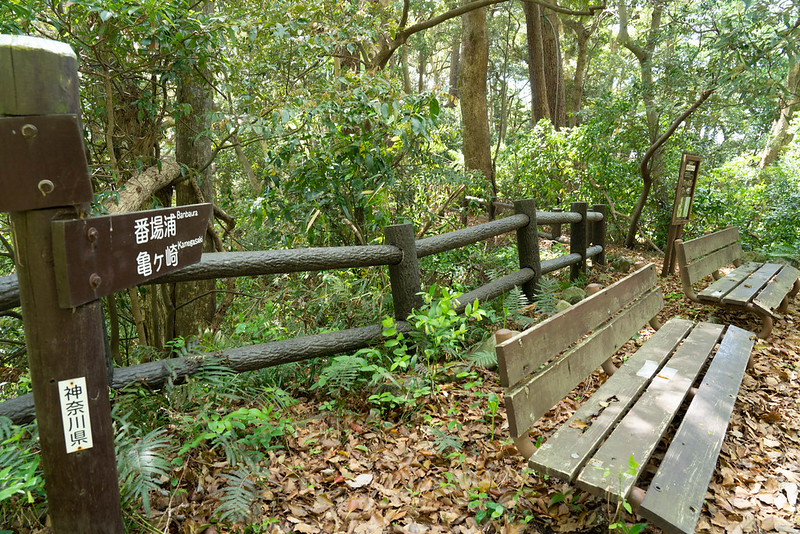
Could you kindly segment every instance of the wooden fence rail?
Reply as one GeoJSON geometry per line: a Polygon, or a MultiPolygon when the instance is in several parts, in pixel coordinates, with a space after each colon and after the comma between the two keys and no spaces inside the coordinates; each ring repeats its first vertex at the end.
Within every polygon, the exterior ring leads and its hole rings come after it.
{"type": "MultiPolygon", "coordinates": [[[[392,231],[412,236],[404,256],[402,244],[316,248],[268,251],[205,253],[199,263],[147,283],[159,283],[378,266],[389,266],[390,274],[413,256],[414,260],[472,244],[516,230],[521,268],[462,295],[455,310],[461,314],[468,303],[489,301],[517,287],[528,288],[533,292],[540,276],[568,267],[585,264],[585,259],[594,258],[596,262],[604,255],[604,227],[603,206],[596,206],[584,216],[576,212],[536,212],[531,201],[516,202],[518,211],[529,211],[533,216],[522,213],[471,227],[419,240],[413,240],[414,232],[412,225],[399,225],[387,228],[387,242],[392,241],[392,231]],[[575,244],[575,249],[580,251],[543,261],[539,259],[538,224],[566,224],[577,225],[572,231],[584,242],[575,244]],[[535,238],[525,234],[534,216],[537,230],[535,238]],[[590,235],[593,245],[587,247],[586,240],[590,235]],[[588,227],[584,232],[576,231],[581,226],[588,227]]],[[[233,372],[245,372],[277,365],[339,354],[364,348],[382,340],[382,324],[366,326],[201,354],[187,358],[174,358],[114,369],[110,384],[113,389],[120,390],[133,384],[142,384],[155,389],[162,388],[168,379],[179,382],[202,369],[204,360],[221,359],[233,372]]],[[[412,282],[396,282],[393,275],[392,291],[396,318],[401,332],[409,327],[403,320],[413,308],[419,306],[419,269],[413,260],[410,273],[394,273],[401,278],[412,282]]],[[[19,424],[32,421],[35,416],[32,393],[0,403],[0,414],[19,424]]],[[[18,306],[19,295],[15,275],[0,277],[0,311],[18,306]]],[[[585,211],[587,205],[579,203],[576,207],[585,211]]]]}

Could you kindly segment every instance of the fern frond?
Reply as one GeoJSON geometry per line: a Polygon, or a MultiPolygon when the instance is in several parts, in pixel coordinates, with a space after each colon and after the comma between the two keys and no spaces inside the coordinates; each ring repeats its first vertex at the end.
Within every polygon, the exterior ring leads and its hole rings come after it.
{"type": "Polygon", "coordinates": [[[534,298],[537,305],[537,310],[545,314],[550,315],[555,312],[558,301],[558,297],[559,285],[558,281],[551,277],[545,276],[540,279],[537,293],[534,298]]]}
{"type": "Polygon", "coordinates": [[[256,475],[243,466],[231,472],[222,475],[227,484],[220,490],[222,494],[219,505],[215,512],[221,522],[228,519],[235,522],[239,521],[246,522],[252,514],[252,509],[259,496],[259,491],[251,478],[256,475]]]}
{"type": "Polygon", "coordinates": [[[468,353],[463,358],[478,367],[487,368],[492,368],[497,366],[497,357],[495,351],[482,350],[468,353]]]}
{"type": "Polygon", "coordinates": [[[168,477],[170,466],[164,451],[169,444],[169,440],[164,429],[156,429],[141,437],[136,436],[129,433],[130,427],[126,427],[117,434],[116,443],[117,464],[121,495],[123,501],[129,503],[141,498],[146,515],[150,513],[150,505],[149,492],[158,488],[162,477],[168,477]]]}

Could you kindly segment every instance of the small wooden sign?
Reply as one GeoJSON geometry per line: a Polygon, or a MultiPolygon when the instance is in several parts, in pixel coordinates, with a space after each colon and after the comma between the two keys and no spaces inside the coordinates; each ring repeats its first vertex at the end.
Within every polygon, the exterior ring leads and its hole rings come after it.
{"type": "Polygon", "coordinates": [[[91,203],[93,196],[79,123],[76,115],[55,115],[0,118],[0,192],[0,212],[13,212],[91,203]]]}
{"type": "Polygon", "coordinates": [[[211,204],[191,205],[98,217],[52,222],[53,248],[60,307],[72,308],[169,273],[198,262],[202,254],[203,241],[213,209],[211,204]]]}
{"type": "Polygon", "coordinates": [[[687,153],[683,153],[676,191],[672,220],[672,224],[684,224],[689,221],[699,170],[701,157],[687,153]]]}

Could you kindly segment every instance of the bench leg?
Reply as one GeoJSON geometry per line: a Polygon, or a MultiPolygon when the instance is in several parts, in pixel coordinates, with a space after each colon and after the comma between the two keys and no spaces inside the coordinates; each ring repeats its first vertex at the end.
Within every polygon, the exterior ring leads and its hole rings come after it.
{"type": "Polygon", "coordinates": [[[762,339],[766,339],[770,334],[773,327],[773,318],[767,315],[763,315],[762,328],[760,332],[758,333],[758,337],[762,339]]]}
{"type": "Polygon", "coordinates": [[[789,296],[787,295],[782,301],[780,305],[777,310],[778,312],[782,314],[786,312],[788,308],[789,302],[789,296]]]}
{"type": "Polygon", "coordinates": [[[789,293],[787,297],[792,298],[800,292],[800,279],[796,280],[791,291],[789,293]]]}
{"type": "Polygon", "coordinates": [[[521,455],[527,460],[533,456],[537,449],[534,443],[530,439],[527,434],[521,436],[512,438],[516,448],[521,455]]]}

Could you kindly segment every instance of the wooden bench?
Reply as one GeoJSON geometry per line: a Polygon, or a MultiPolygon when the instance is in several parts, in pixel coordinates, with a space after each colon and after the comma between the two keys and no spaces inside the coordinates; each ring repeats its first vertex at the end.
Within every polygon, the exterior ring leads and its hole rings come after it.
{"type": "Polygon", "coordinates": [[[674,318],[659,328],[641,348],[612,374],[544,444],[537,448],[529,437],[529,428],[599,367],[616,369],[608,359],[648,323],[659,327],[655,317],[664,305],[655,267],[651,264],[558,314],[497,345],[500,380],[505,389],[505,402],[511,435],[518,450],[535,470],[575,483],[579,488],[618,501],[624,499],[639,505],[637,514],[669,532],[694,532],[755,338],[753,334],[743,329],[674,318]],[[646,493],[634,486],[685,400],[693,398],[646,493]],[[630,456],[640,465],[633,476],[628,473],[630,456]]]}
{"type": "Polygon", "coordinates": [[[694,302],[744,309],[756,314],[762,318],[762,328],[758,335],[761,339],[768,337],[772,329],[774,319],[779,319],[786,310],[790,298],[794,297],[800,289],[799,271],[791,266],[772,263],[742,262],[742,252],[737,228],[731,227],[690,241],[676,240],[677,259],[684,293],[694,302]],[[710,275],[715,281],[696,294],[693,286],[710,275]],[[727,265],[735,265],[735,269],[723,277],[719,270],[727,265]]]}

